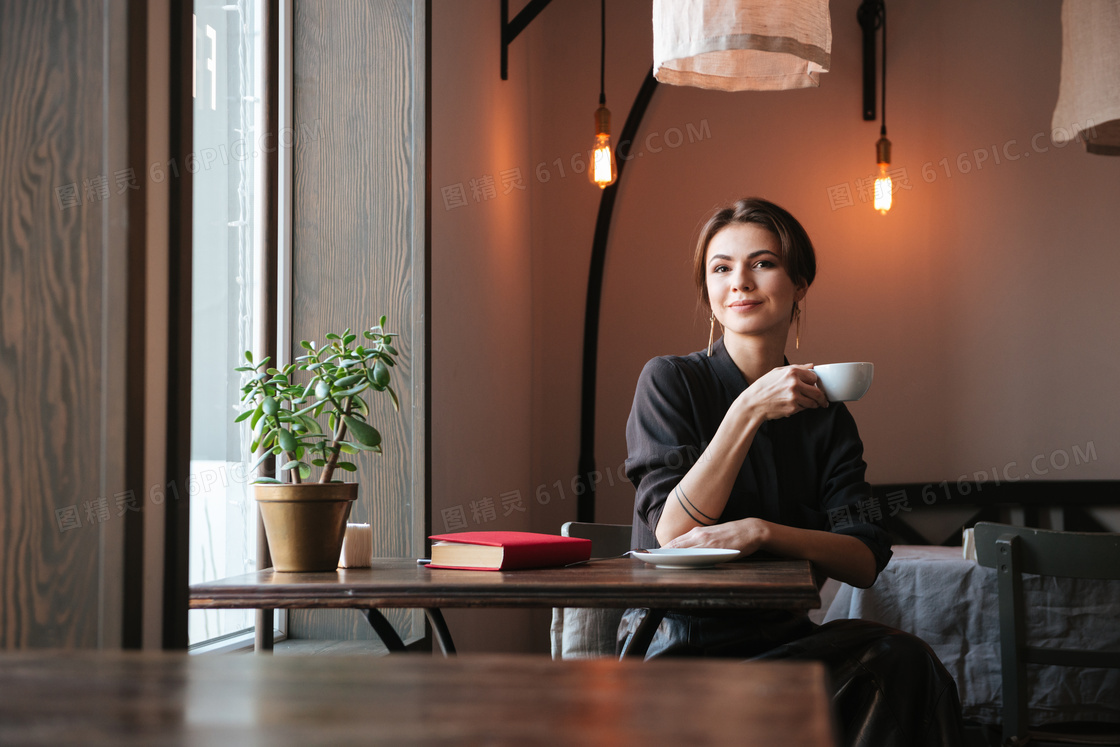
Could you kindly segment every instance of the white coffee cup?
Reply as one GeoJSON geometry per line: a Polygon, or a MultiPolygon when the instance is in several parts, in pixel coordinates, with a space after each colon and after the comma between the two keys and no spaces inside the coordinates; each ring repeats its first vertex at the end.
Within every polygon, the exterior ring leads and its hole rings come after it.
{"type": "Polygon", "coordinates": [[[818,375],[818,387],[823,391],[830,402],[858,401],[869,389],[873,378],[873,364],[869,362],[846,362],[840,363],[816,365],[812,370],[818,375]]]}

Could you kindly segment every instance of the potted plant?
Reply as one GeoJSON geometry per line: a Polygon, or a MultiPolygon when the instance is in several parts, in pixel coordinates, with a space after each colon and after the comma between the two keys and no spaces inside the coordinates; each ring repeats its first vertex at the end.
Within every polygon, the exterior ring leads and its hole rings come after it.
{"type": "Polygon", "coordinates": [[[336,569],[352,503],[357,497],[357,484],[333,479],[337,471],[356,472],[358,467],[346,457],[364,451],[381,453],[381,435],[369,422],[368,392],[386,392],[397,410],[400,402],[390,383],[390,370],[398,354],[391,341],[395,334],[384,332],[384,315],[377,326],[362,332],[363,342],[348,328],[341,334],[328,334],[322,348],[309,340],[299,343],[306,352],[281,370],[269,366],[269,357],[255,363],[251,351],[244,352],[246,364],[234,369],[250,377],[242,388],[241,410],[234,422],[248,421],[253,433],[252,451],[263,450],[253,470],[271,455],[278,459],[278,473],[289,473],[291,482],[263,476],[254,481],[254,496],[260,508],[275,569],[279,571],[323,571],[336,569]],[[311,379],[305,383],[296,382],[296,371],[308,371],[311,379]]]}

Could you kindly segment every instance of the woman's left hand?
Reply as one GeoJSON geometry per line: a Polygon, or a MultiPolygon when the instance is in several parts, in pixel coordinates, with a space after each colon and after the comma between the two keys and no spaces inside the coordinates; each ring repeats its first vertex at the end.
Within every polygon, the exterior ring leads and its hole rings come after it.
{"type": "Polygon", "coordinates": [[[733,549],[739,550],[743,555],[751,555],[763,547],[767,534],[767,522],[756,518],[749,518],[710,526],[695,527],[662,546],[668,548],[684,548],[691,547],[733,549]]]}

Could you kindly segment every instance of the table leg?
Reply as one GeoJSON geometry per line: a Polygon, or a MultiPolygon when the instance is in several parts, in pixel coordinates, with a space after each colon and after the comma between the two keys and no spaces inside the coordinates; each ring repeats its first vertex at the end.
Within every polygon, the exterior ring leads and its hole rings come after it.
{"type": "Polygon", "coordinates": [[[260,653],[271,653],[274,649],[274,639],[273,635],[274,621],[274,610],[255,610],[255,625],[254,648],[255,652],[260,653]]]}
{"type": "Polygon", "coordinates": [[[433,633],[445,657],[449,657],[456,654],[456,650],[451,635],[439,608],[426,608],[425,612],[433,631],[433,633]]]}
{"type": "Polygon", "coordinates": [[[661,622],[665,616],[667,610],[659,609],[649,609],[633,634],[620,654],[620,658],[629,658],[644,657],[661,622]]]}
{"type": "Polygon", "coordinates": [[[377,609],[365,609],[361,611],[371,626],[386,646],[390,653],[398,653],[406,651],[405,645],[393,627],[377,609]]]}

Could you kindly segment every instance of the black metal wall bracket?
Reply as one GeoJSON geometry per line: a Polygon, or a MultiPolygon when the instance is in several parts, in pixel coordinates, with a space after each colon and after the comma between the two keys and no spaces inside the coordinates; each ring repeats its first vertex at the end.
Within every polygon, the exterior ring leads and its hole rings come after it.
{"type": "Polygon", "coordinates": [[[508,46],[552,0],[530,0],[511,22],[509,18],[509,0],[500,0],[501,22],[501,80],[508,80],[508,46]]]}
{"type": "Polygon", "coordinates": [[[863,0],[857,11],[857,19],[863,31],[863,120],[872,121],[877,118],[876,103],[876,33],[883,25],[885,10],[883,0],[863,0]]]}

